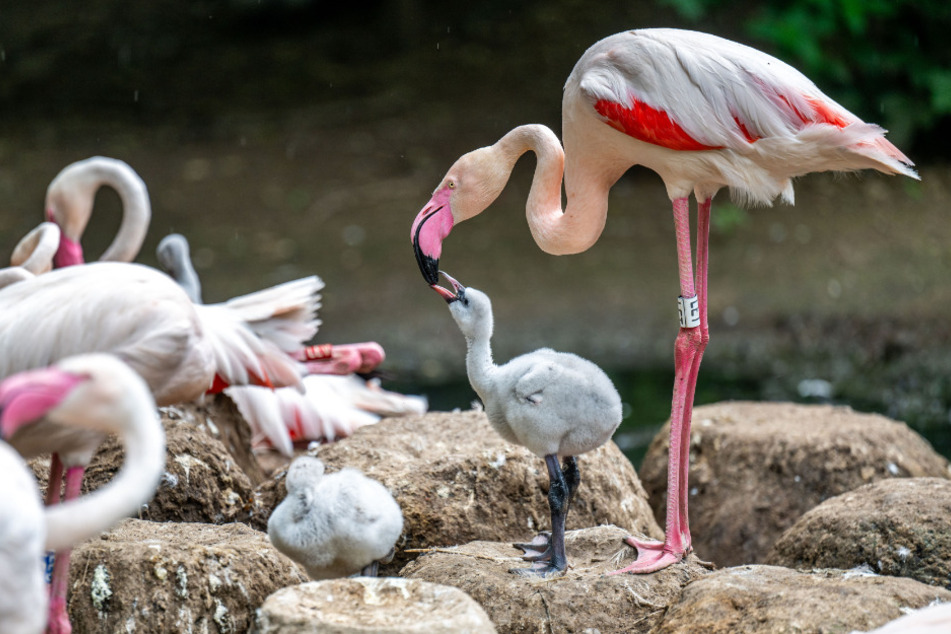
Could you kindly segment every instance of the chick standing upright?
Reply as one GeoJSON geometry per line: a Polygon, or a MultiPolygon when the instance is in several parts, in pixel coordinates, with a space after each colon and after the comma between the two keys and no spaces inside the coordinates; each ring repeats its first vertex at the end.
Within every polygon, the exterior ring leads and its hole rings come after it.
{"type": "Polygon", "coordinates": [[[443,272],[455,290],[451,291],[434,284],[433,288],[448,302],[450,311],[467,341],[467,371],[470,383],[481,399],[490,422],[501,436],[510,442],[521,445],[545,460],[550,478],[549,498],[552,526],[551,534],[542,534],[530,543],[516,545],[525,551],[525,559],[533,562],[531,567],[512,570],[518,574],[547,576],[565,571],[567,567],[564,543],[565,521],[569,506],[580,482],[580,474],[575,456],[595,449],[608,441],[622,420],[622,406],[620,396],[608,376],[595,364],[572,354],[544,348],[519,356],[500,366],[493,363],[490,342],[493,331],[493,317],[490,299],[481,291],[465,287],[443,272]]]}

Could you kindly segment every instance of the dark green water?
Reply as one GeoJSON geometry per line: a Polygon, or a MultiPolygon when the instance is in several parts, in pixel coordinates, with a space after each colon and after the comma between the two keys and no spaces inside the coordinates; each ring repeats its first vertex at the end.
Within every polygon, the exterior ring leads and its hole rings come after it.
{"type": "MultiPolygon", "coordinates": [[[[649,444],[669,416],[674,375],[672,369],[622,369],[608,372],[621,394],[624,405],[624,419],[613,439],[638,469],[649,444]]],[[[896,404],[880,399],[854,395],[848,399],[803,395],[808,386],[795,385],[794,389],[783,390],[783,382],[772,376],[737,375],[721,368],[712,367],[702,372],[698,381],[695,406],[727,400],[767,400],[803,403],[829,403],[850,406],[857,411],[878,413],[893,417],[896,404]]],[[[425,384],[405,382],[387,382],[384,387],[404,392],[425,394],[429,398],[431,411],[444,411],[470,408],[477,397],[467,382],[463,379],[440,384],[425,384]]],[[[951,426],[946,418],[949,404],[946,398],[939,407],[932,407],[933,416],[921,411],[904,419],[945,457],[951,457],[951,426]]],[[[882,390],[875,389],[873,394],[882,394],[882,390]]]]}

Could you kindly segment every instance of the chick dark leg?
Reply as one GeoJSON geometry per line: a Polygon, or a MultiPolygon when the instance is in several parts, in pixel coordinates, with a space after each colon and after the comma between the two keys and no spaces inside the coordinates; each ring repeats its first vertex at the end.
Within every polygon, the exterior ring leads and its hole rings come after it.
{"type": "MultiPolygon", "coordinates": [[[[550,559],[551,553],[551,531],[542,531],[530,542],[513,543],[513,546],[524,551],[523,559],[527,561],[546,561],[550,559]]],[[[564,514],[566,518],[575,494],[580,483],[580,472],[578,468],[577,461],[574,456],[566,456],[562,464],[562,470],[567,490],[567,496],[564,509],[564,514]]]]}
{"type": "Polygon", "coordinates": [[[552,528],[549,545],[545,552],[535,560],[531,567],[527,568],[512,569],[511,572],[522,575],[546,576],[564,572],[567,568],[564,537],[567,508],[570,498],[569,485],[558,459],[557,455],[552,454],[545,457],[550,479],[550,484],[548,497],[551,514],[551,520],[552,528]]]}

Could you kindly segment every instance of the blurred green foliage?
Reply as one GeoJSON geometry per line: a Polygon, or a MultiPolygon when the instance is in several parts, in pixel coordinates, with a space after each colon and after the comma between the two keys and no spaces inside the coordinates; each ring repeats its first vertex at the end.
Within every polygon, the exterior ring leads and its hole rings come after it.
{"type": "MultiPolygon", "coordinates": [[[[190,3],[47,0],[41,12],[30,3],[8,3],[0,17],[0,131],[33,118],[41,122],[67,115],[123,118],[149,125],[175,119],[202,131],[229,112],[278,110],[314,104],[347,104],[347,116],[391,116],[410,111],[423,101],[456,110],[475,96],[488,96],[492,112],[502,107],[522,108],[513,114],[556,125],[560,117],[558,92],[577,57],[595,40],[624,29],[660,26],[693,28],[745,42],[788,61],[814,80],[822,90],[864,119],[888,127],[891,139],[916,159],[949,157],[946,140],[951,134],[951,46],[946,40],[951,29],[951,3],[947,0],[654,0],[620,3],[593,3],[588,0],[490,0],[451,5],[439,0],[370,0],[365,3],[334,3],[327,0],[195,0],[190,3]]],[[[500,117],[500,126],[510,125],[509,117],[500,117]]]]}
{"type": "Polygon", "coordinates": [[[946,0],[788,0],[748,4],[716,0],[658,0],[661,4],[673,8],[685,22],[700,30],[712,18],[730,16],[741,25],[742,31],[749,43],[777,55],[807,75],[822,89],[864,119],[878,123],[889,130],[889,138],[901,147],[916,146],[922,153],[947,156],[945,140],[951,132],[951,44],[947,39],[951,30],[951,3],[946,0]]]}

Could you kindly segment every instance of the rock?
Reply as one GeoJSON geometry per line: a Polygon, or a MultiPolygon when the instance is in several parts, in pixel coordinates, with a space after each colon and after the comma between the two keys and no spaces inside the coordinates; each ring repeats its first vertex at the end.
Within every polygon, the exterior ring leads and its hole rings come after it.
{"type": "Polygon", "coordinates": [[[296,565],[273,548],[265,535],[240,523],[224,525],[185,523],[158,523],[128,518],[98,539],[74,549],[70,578],[69,613],[74,632],[105,632],[134,631],[138,634],[177,632],[245,632],[252,625],[255,608],[277,589],[305,581],[307,577],[296,565]]]}
{"type": "MultiPolygon", "coordinates": [[[[247,520],[258,512],[252,483],[221,441],[214,437],[206,425],[206,419],[175,407],[160,409],[167,446],[166,471],[152,500],[140,509],[137,518],[155,521],[226,523],[238,520],[247,520]]],[[[109,482],[122,465],[125,456],[116,436],[109,436],[101,445],[85,473],[82,488],[84,494],[97,489],[109,482]]],[[[46,489],[50,462],[49,455],[29,461],[42,491],[46,489]]]]}
{"type": "MultiPolygon", "coordinates": [[[[508,443],[496,434],[482,411],[457,413],[432,412],[425,415],[382,419],[379,423],[359,429],[353,436],[319,447],[312,453],[325,462],[328,474],[345,466],[358,468],[368,476],[383,483],[395,497],[404,514],[404,534],[395,561],[382,569],[395,572],[416,555],[404,550],[461,544],[476,540],[526,541],[551,523],[547,498],[548,478],[544,461],[521,447],[508,443]]],[[[616,446],[611,442],[578,458],[582,481],[567,518],[568,529],[611,523],[656,538],[663,538],[632,465],[616,446]]],[[[266,511],[250,520],[253,526],[266,530],[267,515],[284,496],[283,471],[257,489],[260,505],[266,511]]]]}
{"type": "Polygon", "coordinates": [[[251,449],[251,429],[238,410],[234,402],[223,392],[207,398],[204,404],[184,404],[173,407],[163,408],[164,414],[171,418],[177,417],[203,428],[223,444],[239,467],[248,477],[253,485],[258,485],[268,477],[251,449]]]}
{"type": "Polygon", "coordinates": [[[685,562],[649,575],[605,575],[632,562],[636,552],[620,542],[629,532],[613,525],[566,532],[566,549],[570,568],[565,575],[546,579],[530,578],[508,572],[512,568],[528,566],[520,557],[521,552],[508,543],[480,541],[453,548],[439,549],[420,557],[400,571],[401,576],[457,587],[469,594],[484,608],[500,632],[598,632],[602,634],[628,632],[648,632],[660,619],[668,605],[677,601],[685,584],[708,573],[692,554],[685,562]]]}
{"type": "Polygon", "coordinates": [[[875,628],[902,615],[909,609],[919,608],[937,600],[951,601],[951,592],[908,579],[845,571],[820,571],[804,573],[780,567],[753,565],[719,570],[694,581],[686,586],[679,601],[670,607],[653,634],[685,634],[699,632],[706,634],[740,634],[768,632],[775,634],[810,632],[845,632],[875,628]]]}
{"type": "MultiPolygon", "coordinates": [[[[951,477],[947,460],[936,453],[924,439],[902,423],[877,415],[857,413],[846,407],[768,403],[727,402],[695,408],[691,432],[691,460],[689,478],[689,515],[694,547],[699,557],[723,566],[762,562],[773,542],[806,511],[827,499],[873,481],[898,477],[951,477]]],[[[663,524],[666,507],[668,429],[666,425],[650,446],[639,472],[658,521],[663,524]]]]}
{"type": "Polygon", "coordinates": [[[288,634],[303,633],[364,634],[371,631],[377,634],[494,634],[496,630],[483,609],[470,597],[456,588],[413,579],[360,577],[307,583],[282,589],[268,597],[258,612],[254,634],[288,634]]]}
{"type": "Polygon", "coordinates": [[[951,515],[951,481],[937,478],[904,478],[879,481],[827,500],[804,515],[780,537],[766,557],[767,563],[801,569],[824,568],[849,569],[864,565],[879,574],[906,577],[951,590],[951,533],[948,529],[948,519],[951,515]]]}

